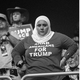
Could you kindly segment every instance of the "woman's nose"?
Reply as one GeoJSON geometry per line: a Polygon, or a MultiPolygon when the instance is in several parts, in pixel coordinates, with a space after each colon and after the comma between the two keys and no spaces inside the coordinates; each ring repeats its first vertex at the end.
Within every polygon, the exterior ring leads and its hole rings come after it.
{"type": "Polygon", "coordinates": [[[42,30],[44,30],[43,26],[41,29],[42,30]]]}
{"type": "Polygon", "coordinates": [[[43,26],[41,26],[41,29],[43,29],[43,26]]]}

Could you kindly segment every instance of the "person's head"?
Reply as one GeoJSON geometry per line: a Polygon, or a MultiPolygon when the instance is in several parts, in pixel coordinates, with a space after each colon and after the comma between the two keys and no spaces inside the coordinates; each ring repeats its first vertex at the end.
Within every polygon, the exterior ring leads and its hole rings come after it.
{"type": "Polygon", "coordinates": [[[73,39],[77,44],[79,47],[79,38],[80,37],[76,36],[74,37],[73,38],[73,39]]]}
{"type": "Polygon", "coordinates": [[[79,28],[78,26],[76,30],[75,30],[73,35],[74,35],[72,39],[77,43],[78,46],[79,44],[79,28]]]}
{"type": "Polygon", "coordinates": [[[48,19],[49,18],[43,15],[39,16],[35,21],[35,25],[32,35],[31,35],[34,41],[38,43],[44,43],[51,39],[54,34],[54,31],[51,31],[51,27],[50,20],[48,19]]]}
{"type": "Polygon", "coordinates": [[[79,65],[79,57],[76,53],[76,55],[73,55],[68,61],[70,67],[74,67],[79,65]]]}
{"type": "Polygon", "coordinates": [[[79,47],[79,35],[75,35],[72,39],[76,42],[77,46],[79,47]]]}
{"type": "Polygon", "coordinates": [[[23,23],[23,24],[27,22],[29,18],[29,14],[27,10],[27,9],[22,8],[18,7],[14,7],[16,8],[9,8],[7,9],[8,17],[10,21],[10,25],[11,24],[18,22],[23,23]]]}
{"type": "Polygon", "coordinates": [[[0,14],[0,35],[6,34],[8,30],[9,24],[7,20],[7,19],[6,15],[5,15],[1,13],[0,14]]]}
{"type": "Polygon", "coordinates": [[[14,21],[20,21],[21,19],[21,13],[19,12],[14,12],[12,15],[13,22],[14,21]]]}
{"type": "Polygon", "coordinates": [[[47,17],[42,15],[43,16],[40,16],[36,19],[35,24],[35,28],[33,29],[35,29],[37,34],[41,37],[46,36],[51,30],[50,25],[50,21],[47,17]]]}

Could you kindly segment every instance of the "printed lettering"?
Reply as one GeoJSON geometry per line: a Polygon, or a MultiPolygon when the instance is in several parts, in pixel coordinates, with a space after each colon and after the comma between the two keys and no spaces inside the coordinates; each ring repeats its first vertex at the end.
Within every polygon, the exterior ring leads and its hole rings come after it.
{"type": "Polygon", "coordinates": [[[29,53],[30,55],[30,57],[36,57],[45,56],[49,56],[53,53],[51,52],[36,52],[34,53],[29,53]]]}
{"type": "Polygon", "coordinates": [[[15,30],[14,32],[16,32],[19,36],[22,40],[23,39],[28,36],[29,36],[29,33],[31,29],[30,28],[26,28],[26,29],[15,30]]]}
{"type": "Polygon", "coordinates": [[[34,53],[29,53],[32,58],[32,54],[34,53]]]}
{"type": "Polygon", "coordinates": [[[39,47],[35,48],[35,52],[38,51],[39,52],[46,51],[46,47],[37,48],[39,47]]]}

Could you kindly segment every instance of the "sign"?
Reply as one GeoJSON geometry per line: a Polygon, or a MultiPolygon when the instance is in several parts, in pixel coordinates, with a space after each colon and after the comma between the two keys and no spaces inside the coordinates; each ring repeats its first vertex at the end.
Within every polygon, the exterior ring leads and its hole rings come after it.
{"type": "Polygon", "coordinates": [[[9,30],[10,34],[16,38],[21,40],[25,38],[26,37],[30,36],[32,33],[33,29],[31,24],[24,24],[26,25],[22,25],[19,27],[10,27],[9,30]]]}

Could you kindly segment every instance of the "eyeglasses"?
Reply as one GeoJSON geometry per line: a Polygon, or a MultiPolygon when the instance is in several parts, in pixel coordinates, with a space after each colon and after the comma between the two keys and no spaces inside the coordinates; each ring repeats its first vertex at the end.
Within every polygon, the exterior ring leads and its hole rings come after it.
{"type": "Polygon", "coordinates": [[[46,24],[40,24],[36,25],[39,27],[42,26],[46,27],[48,25],[46,24]]]}

